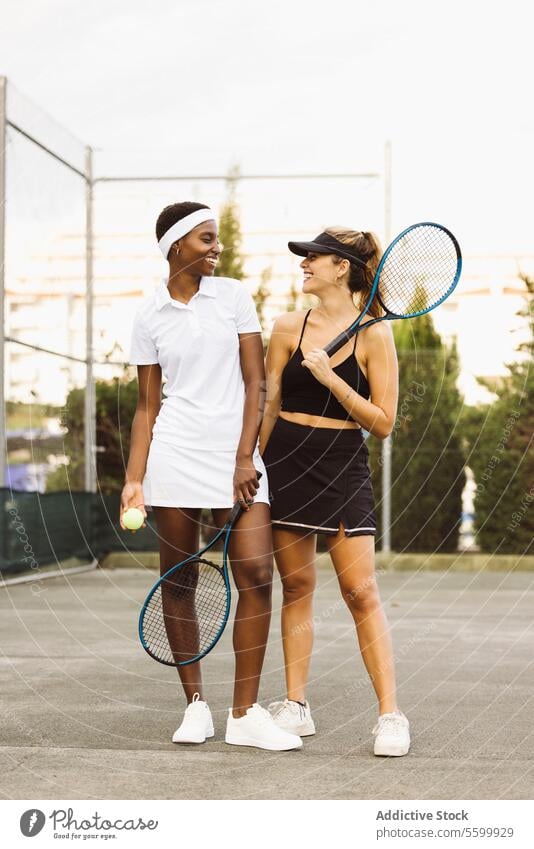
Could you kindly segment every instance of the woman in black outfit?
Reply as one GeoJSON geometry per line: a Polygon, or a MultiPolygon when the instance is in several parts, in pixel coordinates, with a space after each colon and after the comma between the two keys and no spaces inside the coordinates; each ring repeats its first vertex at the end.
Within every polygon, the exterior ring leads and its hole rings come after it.
{"type": "MultiPolygon", "coordinates": [[[[312,606],[315,578],[316,533],[324,534],[344,599],[354,619],[361,653],[378,698],[379,718],[374,730],[376,755],[405,755],[410,744],[408,719],[397,707],[394,662],[391,640],[376,581],[374,559],[375,512],[366,446],[361,427],[381,440],[390,434],[395,420],[398,392],[397,361],[392,332],[387,322],[377,323],[350,341],[330,359],[322,348],[354,321],[366,303],[382,251],[374,234],[330,227],[311,242],[289,242],[290,251],[304,257],[301,266],[304,273],[303,292],[317,296],[320,305],[306,312],[292,312],[281,316],[275,321],[267,356],[267,402],[260,438],[260,448],[268,471],[276,561],[283,584],[282,634],[286,670],[287,698],[270,706],[279,726],[305,737],[316,732],[305,693],[313,640],[312,606]]],[[[374,301],[368,317],[379,315],[380,307],[374,301]]]]}

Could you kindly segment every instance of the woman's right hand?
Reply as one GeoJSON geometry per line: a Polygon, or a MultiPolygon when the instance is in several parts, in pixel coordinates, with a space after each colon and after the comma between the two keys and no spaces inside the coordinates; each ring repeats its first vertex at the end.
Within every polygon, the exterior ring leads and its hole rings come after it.
{"type": "MultiPolygon", "coordinates": [[[[120,525],[123,530],[126,530],[122,520],[122,515],[127,509],[136,507],[134,508],[140,509],[146,519],[147,515],[144,503],[144,496],[141,482],[129,482],[124,485],[121,495],[120,516],[120,525]]],[[[146,527],[145,522],[142,527],[146,527]]]]}

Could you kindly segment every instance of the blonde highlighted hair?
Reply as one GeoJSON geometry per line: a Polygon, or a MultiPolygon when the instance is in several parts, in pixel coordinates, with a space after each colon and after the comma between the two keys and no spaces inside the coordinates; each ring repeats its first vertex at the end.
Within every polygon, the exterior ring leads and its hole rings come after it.
{"type": "MultiPolygon", "coordinates": [[[[332,226],[326,228],[325,232],[337,239],[341,243],[354,248],[358,257],[367,264],[364,268],[356,264],[351,264],[349,274],[348,286],[352,294],[357,296],[359,302],[357,306],[362,308],[367,301],[378,266],[383,252],[378,238],[373,232],[355,231],[342,227],[332,226]]],[[[382,315],[383,311],[375,295],[369,310],[369,315],[376,317],[382,315]]],[[[344,257],[339,257],[340,262],[344,257]]]]}

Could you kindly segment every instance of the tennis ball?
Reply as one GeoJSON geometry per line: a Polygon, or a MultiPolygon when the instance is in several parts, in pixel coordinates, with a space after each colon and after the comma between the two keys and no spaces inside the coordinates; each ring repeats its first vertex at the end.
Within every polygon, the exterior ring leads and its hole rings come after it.
{"type": "Polygon", "coordinates": [[[144,522],[144,514],[137,508],[129,508],[123,513],[122,518],[123,523],[127,529],[134,531],[140,528],[144,522]]]}

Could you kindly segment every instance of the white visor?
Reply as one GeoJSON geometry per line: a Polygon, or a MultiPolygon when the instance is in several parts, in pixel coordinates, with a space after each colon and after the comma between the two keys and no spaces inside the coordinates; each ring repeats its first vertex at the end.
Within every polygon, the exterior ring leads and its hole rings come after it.
{"type": "Polygon", "coordinates": [[[174,224],[166,232],[159,241],[158,244],[164,258],[167,259],[172,244],[188,233],[198,225],[211,220],[216,220],[216,216],[212,210],[208,208],[195,211],[174,224]]]}

